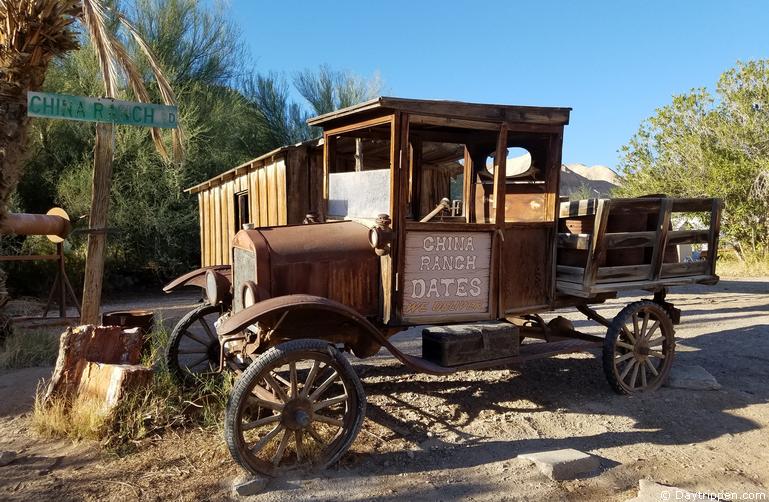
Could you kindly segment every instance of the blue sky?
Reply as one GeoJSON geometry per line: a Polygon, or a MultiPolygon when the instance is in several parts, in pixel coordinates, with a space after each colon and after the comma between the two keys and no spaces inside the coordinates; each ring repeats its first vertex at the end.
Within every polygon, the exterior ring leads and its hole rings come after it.
{"type": "Polygon", "coordinates": [[[403,97],[543,106],[572,106],[571,122],[565,132],[564,161],[617,166],[617,151],[636,130],[640,122],[669,101],[671,96],[702,85],[713,88],[719,75],[740,60],[769,58],[769,1],[698,1],[594,2],[540,1],[527,3],[511,1],[334,1],[308,2],[231,0],[233,20],[239,25],[258,70],[292,73],[324,63],[366,76],[379,72],[385,84],[384,94],[403,97]]]}

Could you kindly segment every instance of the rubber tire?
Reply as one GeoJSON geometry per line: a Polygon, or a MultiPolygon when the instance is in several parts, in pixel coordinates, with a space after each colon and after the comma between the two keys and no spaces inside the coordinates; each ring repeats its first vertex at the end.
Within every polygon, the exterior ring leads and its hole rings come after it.
{"type": "Polygon", "coordinates": [[[616,393],[622,395],[629,395],[634,393],[625,388],[619,381],[614,372],[614,347],[624,325],[632,321],[632,314],[644,307],[652,307],[660,320],[661,328],[670,330],[672,342],[666,339],[664,343],[672,343],[668,350],[669,358],[666,354],[665,362],[662,367],[662,377],[651,387],[647,388],[644,392],[650,392],[656,390],[666,381],[673,363],[675,348],[675,331],[672,321],[664,308],[655,302],[648,300],[641,300],[627,305],[616,315],[607,331],[603,344],[602,357],[603,370],[609,384],[616,393]]]}
{"type": "Polygon", "coordinates": [[[361,382],[348,360],[342,353],[331,344],[323,340],[307,339],[299,339],[282,343],[271,348],[257,358],[241,375],[234,386],[229,396],[225,413],[224,430],[226,443],[233,458],[242,468],[251,473],[273,476],[277,473],[256,471],[241,454],[239,447],[240,439],[235,428],[239,420],[238,413],[240,402],[249,391],[251,381],[265,369],[289,353],[295,351],[318,351],[329,355],[337,361],[344,375],[340,375],[349,380],[358,396],[356,413],[353,425],[343,442],[339,445],[337,451],[322,465],[313,465],[314,469],[319,470],[335,463],[351,446],[358,434],[365,418],[366,398],[361,382]]]}
{"type": "Polygon", "coordinates": [[[165,354],[165,361],[169,372],[177,383],[189,385],[194,382],[194,378],[186,371],[181,368],[178,361],[177,350],[187,328],[196,322],[199,317],[208,315],[212,313],[221,311],[220,306],[216,306],[206,303],[189,312],[184,316],[180,320],[173,329],[166,347],[165,354]]]}

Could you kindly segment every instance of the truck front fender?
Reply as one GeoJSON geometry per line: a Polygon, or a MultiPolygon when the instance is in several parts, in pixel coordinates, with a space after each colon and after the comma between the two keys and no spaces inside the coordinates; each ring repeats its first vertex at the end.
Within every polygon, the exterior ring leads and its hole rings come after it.
{"type": "Polygon", "coordinates": [[[318,338],[334,343],[343,343],[349,346],[358,357],[367,357],[376,353],[383,344],[387,344],[387,340],[380,330],[367,319],[351,308],[338,302],[317,296],[302,294],[295,294],[264,300],[238,312],[228,318],[217,327],[217,334],[222,337],[238,332],[260,321],[267,329],[275,329],[269,341],[270,345],[297,338],[318,338]]]}
{"type": "Polygon", "coordinates": [[[175,279],[162,288],[165,293],[170,293],[179,288],[189,286],[193,286],[201,288],[205,290],[206,286],[206,274],[210,269],[220,274],[231,282],[231,265],[216,265],[197,269],[187,273],[175,279]]]}

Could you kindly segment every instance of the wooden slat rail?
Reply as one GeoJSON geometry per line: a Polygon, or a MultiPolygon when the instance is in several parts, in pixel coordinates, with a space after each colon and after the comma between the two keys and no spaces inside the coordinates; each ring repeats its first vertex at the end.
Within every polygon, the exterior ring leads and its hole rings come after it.
{"type": "Polygon", "coordinates": [[[561,292],[571,295],[589,297],[602,293],[627,289],[656,289],[670,285],[694,283],[711,283],[716,281],[715,268],[722,203],[719,199],[677,199],[652,197],[636,199],[593,199],[561,203],[560,218],[594,217],[593,233],[572,234],[568,233],[558,233],[557,248],[584,251],[586,255],[585,267],[556,265],[557,286],[561,292]],[[655,228],[651,231],[623,232],[606,233],[610,214],[646,214],[656,218],[655,228]],[[664,263],[666,249],[670,246],[681,244],[707,244],[710,251],[705,261],[677,263],[664,263]],[[618,266],[601,266],[608,250],[635,248],[652,248],[649,263],[618,266]],[[686,213],[703,212],[710,213],[710,225],[708,229],[673,231],[670,227],[672,213],[686,213]]]}

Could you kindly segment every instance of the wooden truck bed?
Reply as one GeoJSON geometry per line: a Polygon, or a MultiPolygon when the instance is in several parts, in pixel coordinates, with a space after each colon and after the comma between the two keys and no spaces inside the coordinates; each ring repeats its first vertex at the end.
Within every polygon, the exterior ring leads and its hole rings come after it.
{"type": "Polygon", "coordinates": [[[632,199],[591,199],[561,203],[557,247],[556,285],[559,293],[586,298],[601,294],[631,289],[658,290],[664,287],[695,283],[712,284],[719,281],[715,271],[722,201],[717,199],[633,198],[632,199]],[[708,253],[704,260],[681,262],[676,247],[681,244],[707,244],[708,253]],[[710,222],[708,229],[690,230],[672,230],[672,222],[683,220],[710,222]]]}

